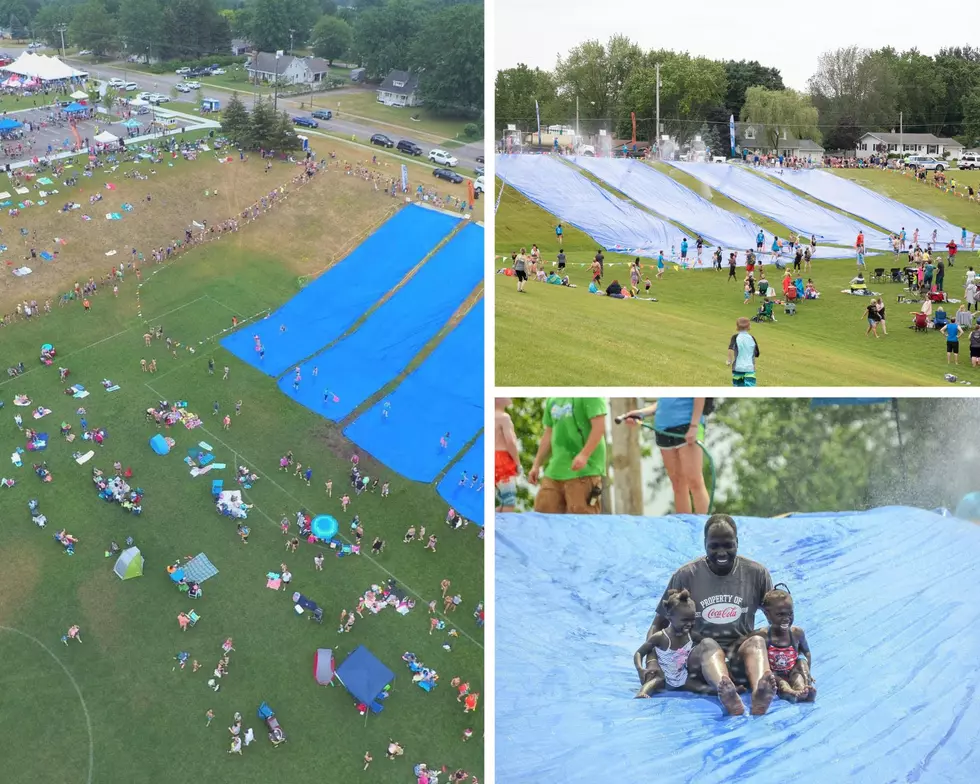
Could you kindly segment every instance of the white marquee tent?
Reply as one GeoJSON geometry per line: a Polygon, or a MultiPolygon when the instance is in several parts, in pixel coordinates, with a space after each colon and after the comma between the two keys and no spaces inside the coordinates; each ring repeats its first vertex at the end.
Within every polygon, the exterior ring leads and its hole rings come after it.
{"type": "Polygon", "coordinates": [[[103,144],[111,144],[119,141],[119,137],[107,131],[103,131],[103,132],[95,136],[94,139],[97,142],[103,144]]]}
{"type": "Polygon", "coordinates": [[[14,61],[2,67],[3,71],[20,75],[37,78],[43,81],[50,81],[88,76],[85,72],[79,71],[67,65],[57,58],[25,52],[14,61]]]}

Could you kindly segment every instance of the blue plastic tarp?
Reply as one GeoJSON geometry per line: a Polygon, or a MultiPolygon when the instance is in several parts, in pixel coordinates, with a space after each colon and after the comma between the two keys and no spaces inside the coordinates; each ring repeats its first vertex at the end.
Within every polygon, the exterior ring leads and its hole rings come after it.
{"type": "MultiPolygon", "coordinates": [[[[941,218],[906,205],[844,177],[828,172],[810,169],[798,170],[784,170],[781,175],[774,174],[772,170],[761,169],[766,173],[811,196],[835,207],[860,217],[896,234],[905,229],[908,242],[911,242],[914,230],[919,229],[919,241],[923,248],[931,239],[933,231],[937,231],[937,244],[945,246],[951,239],[959,243],[961,238],[961,228],[941,218]]],[[[975,232],[980,223],[975,219],[972,227],[975,232]]]]}
{"type": "Polygon", "coordinates": [[[803,198],[763,176],[755,174],[738,165],[700,163],[670,162],[671,165],[694,177],[730,199],[805,236],[816,235],[818,242],[854,247],[858,232],[864,231],[866,247],[881,250],[891,250],[891,244],[887,235],[860,222],[803,198]]]}
{"type": "Polygon", "coordinates": [[[437,487],[438,494],[465,518],[482,526],[484,519],[484,496],[485,488],[481,489],[485,479],[484,437],[482,433],[477,440],[449,470],[437,487]],[[474,487],[473,476],[478,477],[474,487]]]}
{"type": "Polygon", "coordinates": [[[384,688],[394,680],[394,673],[366,648],[362,644],[352,652],[340,665],[336,670],[336,675],[349,693],[359,702],[369,705],[383,692],[384,688]]]}
{"type": "MultiPolygon", "coordinates": [[[[701,235],[708,243],[736,250],[754,249],[759,226],[740,216],[716,206],[690,189],[641,161],[633,159],[618,159],[577,156],[570,160],[643,206],[701,235]]],[[[769,232],[765,232],[766,248],[771,246],[773,237],[769,232]]]]}
{"type": "Polygon", "coordinates": [[[433,339],[483,279],[483,255],[484,233],[482,226],[470,223],[454,236],[399,289],[352,333],[334,345],[300,364],[302,380],[298,390],[294,389],[294,373],[286,373],[278,383],[281,390],[301,404],[333,421],[342,420],[369,397],[398,376],[429,341],[433,339]],[[313,367],[319,371],[313,376],[313,367]]]}
{"type": "Polygon", "coordinates": [[[24,124],[12,118],[2,118],[0,121],[0,131],[12,130],[23,126],[24,124]]]}
{"type": "Polygon", "coordinates": [[[460,445],[467,443],[483,427],[484,339],[484,302],[480,300],[419,366],[388,396],[363,413],[343,431],[347,437],[375,458],[406,478],[431,483],[455,454],[460,445]],[[439,440],[446,432],[450,432],[449,448],[443,450],[439,440]]]}
{"type": "Polygon", "coordinates": [[[558,219],[582,230],[608,251],[655,258],[662,249],[667,254],[672,246],[678,246],[685,235],[683,231],[615,196],[571,167],[547,156],[535,155],[496,155],[496,173],[499,178],[558,219]]]}
{"type": "Polygon", "coordinates": [[[765,716],[726,717],[716,697],[671,692],[640,701],[632,697],[640,684],[631,658],[643,641],[669,577],[680,566],[703,555],[703,517],[642,518],[590,516],[497,515],[496,519],[495,628],[496,781],[505,784],[530,781],[809,782],[973,782],[980,759],[980,674],[974,654],[980,647],[980,603],[975,598],[980,572],[980,526],[918,509],[891,507],[863,513],[835,513],[779,519],[738,518],[739,554],[767,566],[775,583],[787,583],[794,599],[795,623],[807,631],[818,694],[815,704],[797,705],[776,699],[765,716]]]}
{"type": "Polygon", "coordinates": [[[339,338],[431,252],[460,223],[457,218],[437,211],[409,204],[383,224],[350,254],[313,281],[266,319],[248,325],[222,340],[221,344],[239,359],[274,377],[339,338]],[[255,334],[266,350],[262,360],[255,348],[255,334]]]}

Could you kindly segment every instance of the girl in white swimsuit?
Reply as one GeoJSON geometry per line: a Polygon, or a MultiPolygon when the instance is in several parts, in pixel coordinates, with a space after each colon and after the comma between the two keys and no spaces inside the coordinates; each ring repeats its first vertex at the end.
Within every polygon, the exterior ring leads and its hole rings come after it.
{"type": "Polygon", "coordinates": [[[666,615],[669,621],[668,627],[655,633],[647,639],[634,656],[634,662],[642,684],[636,695],[637,698],[646,698],[666,688],[703,692],[707,685],[695,678],[689,678],[688,659],[695,645],[700,641],[691,631],[694,625],[696,608],[688,590],[669,590],[665,604],[666,615]]]}

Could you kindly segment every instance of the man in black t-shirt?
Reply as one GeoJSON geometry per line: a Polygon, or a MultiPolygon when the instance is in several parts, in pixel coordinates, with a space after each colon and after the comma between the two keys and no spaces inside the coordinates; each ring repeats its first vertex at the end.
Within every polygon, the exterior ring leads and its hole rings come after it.
{"type": "Polygon", "coordinates": [[[566,265],[566,257],[563,250],[560,249],[557,255],[557,262],[559,271],[564,270],[566,265]]]}
{"type": "Polygon", "coordinates": [[[747,637],[755,628],[755,614],[761,608],[764,595],[773,588],[772,578],[765,566],[737,554],[738,544],[736,523],[729,515],[715,514],[707,520],[704,531],[706,555],[681,567],[671,578],[657,609],[657,613],[647,637],[669,626],[664,604],[670,589],[688,589],[695,603],[696,611],[694,631],[703,638],[691,651],[687,665],[690,676],[702,679],[717,691],[722,704],[730,715],[741,715],[745,709],[735,684],[747,681],[752,693],[751,714],[765,714],[776,692],[776,682],[769,666],[765,639],[757,636],[747,637]]]}

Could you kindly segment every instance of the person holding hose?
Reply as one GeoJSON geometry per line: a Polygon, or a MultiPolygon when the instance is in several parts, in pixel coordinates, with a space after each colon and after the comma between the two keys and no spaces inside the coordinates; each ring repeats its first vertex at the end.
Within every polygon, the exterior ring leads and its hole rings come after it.
{"type": "Polygon", "coordinates": [[[697,442],[704,439],[704,421],[712,406],[708,398],[662,398],[648,406],[625,414],[627,425],[638,426],[643,418],[653,415],[654,419],[655,441],[660,450],[674,495],[675,512],[679,514],[688,513],[705,514],[709,513],[710,497],[704,481],[702,449],[697,442]]]}
{"type": "Polygon", "coordinates": [[[606,445],[605,440],[607,405],[604,398],[548,398],[545,403],[544,420],[545,429],[528,476],[531,485],[541,484],[534,503],[534,511],[549,514],[599,514],[601,509],[602,480],[606,473],[606,445]]]}

